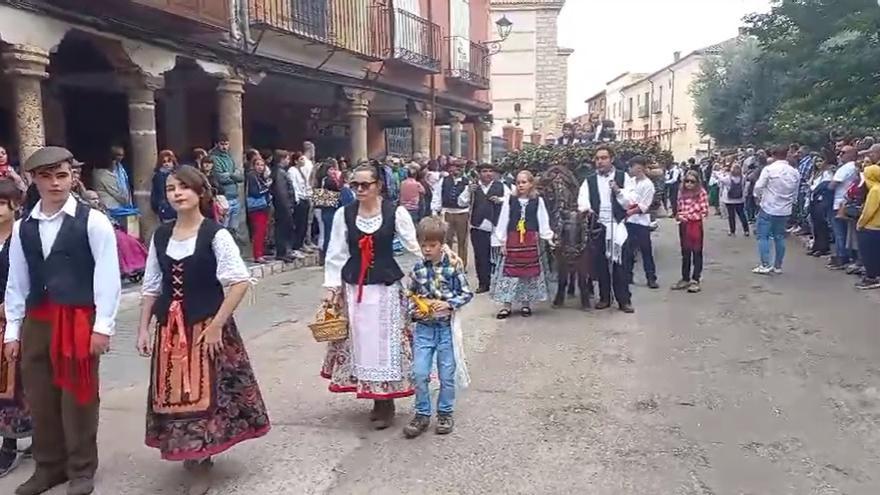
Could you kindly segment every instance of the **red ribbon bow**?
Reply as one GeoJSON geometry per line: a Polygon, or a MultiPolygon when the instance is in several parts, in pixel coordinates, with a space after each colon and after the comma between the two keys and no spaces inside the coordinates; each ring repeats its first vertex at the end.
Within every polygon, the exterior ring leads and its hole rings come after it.
{"type": "Polygon", "coordinates": [[[363,288],[367,273],[373,263],[374,257],[374,242],[373,235],[364,235],[358,242],[361,256],[360,271],[358,281],[358,286],[357,301],[359,304],[362,300],[363,288]]]}

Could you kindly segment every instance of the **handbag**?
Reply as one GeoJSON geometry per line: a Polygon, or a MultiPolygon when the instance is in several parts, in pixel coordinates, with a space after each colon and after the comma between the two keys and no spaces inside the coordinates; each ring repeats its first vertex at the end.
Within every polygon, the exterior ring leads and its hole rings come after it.
{"type": "Polygon", "coordinates": [[[246,197],[246,204],[247,210],[252,211],[259,211],[268,208],[268,201],[265,195],[261,195],[260,197],[252,197],[250,196],[246,197]]]}
{"type": "Polygon", "coordinates": [[[313,189],[312,198],[312,203],[315,207],[324,208],[334,208],[339,205],[340,196],[340,192],[322,188],[313,189]]]}

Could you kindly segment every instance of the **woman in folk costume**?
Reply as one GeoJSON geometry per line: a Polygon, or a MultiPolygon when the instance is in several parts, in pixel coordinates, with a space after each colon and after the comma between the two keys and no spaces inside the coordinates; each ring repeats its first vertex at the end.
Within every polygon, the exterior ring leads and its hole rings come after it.
{"type": "MultiPolygon", "coordinates": [[[[18,439],[31,437],[33,430],[33,422],[28,405],[24,399],[22,383],[20,379],[21,366],[18,362],[13,362],[6,358],[5,353],[0,353],[0,436],[3,440],[0,450],[0,477],[7,475],[19,464],[22,458],[30,454],[30,448],[24,451],[19,451],[18,439]]],[[[5,332],[4,301],[5,289],[8,278],[9,266],[9,243],[15,218],[15,214],[23,199],[23,193],[12,178],[2,178],[0,182],[0,247],[0,300],[0,343],[5,332]]]]}
{"type": "Polygon", "coordinates": [[[528,317],[532,314],[531,303],[548,299],[548,280],[549,268],[540,241],[547,241],[552,247],[554,234],[550,226],[549,215],[543,200],[536,192],[534,175],[528,171],[520,171],[516,178],[516,191],[503,206],[493,235],[492,244],[501,248],[502,257],[496,267],[495,275],[492,282],[492,294],[495,301],[503,304],[503,308],[496,315],[498,319],[507,319],[511,314],[512,303],[517,302],[522,305],[520,312],[522,316],[528,317]]]}
{"type": "Polygon", "coordinates": [[[395,412],[394,399],[413,395],[411,330],[408,326],[407,303],[400,282],[404,275],[394,258],[393,242],[396,235],[409,252],[420,254],[420,248],[411,216],[406,210],[383,198],[384,172],[381,166],[365,164],[355,168],[350,184],[358,201],[336,211],[333,221],[331,235],[325,260],[325,302],[347,305],[350,333],[347,339],[330,343],[321,372],[322,376],[330,380],[329,391],[338,393],[353,392],[357,398],[375,400],[371,419],[376,430],[391,426],[395,412]]]}
{"type": "Polygon", "coordinates": [[[269,420],[252,367],[232,315],[249,288],[250,274],[230,233],[209,218],[209,185],[206,176],[193,167],[185,166],[170,174],[166,187],[169,201],[177,212],[177,221],[159,226],[152,239],[143,286],[143,302],[137,346],[142,356],[153,356],[146,420],[146,444],[160,450],[163,460],[184,461],[184,467],[193,474],[189,494],[204,494],[210,487],[211,457],[243,441],[265,435],[270,429],[269,420]],[[155,334],[151,337],[150,322],[156,316],[155,334]]]}

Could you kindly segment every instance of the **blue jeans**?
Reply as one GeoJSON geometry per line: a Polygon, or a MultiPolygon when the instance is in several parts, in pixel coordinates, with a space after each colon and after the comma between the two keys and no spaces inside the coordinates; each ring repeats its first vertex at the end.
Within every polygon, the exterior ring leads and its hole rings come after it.
{"type": "Polygon", "coordinates": [[[435,352],[440,384],[440,390],[438,398],[437,409],[439,414],[452,414],[454,409],[456,364],[453,347],[452,329],[449,321],[416,322],[413,339],[413,372],[416,391],[415,400],[416,415],[431,416],[432,410],[429,385],[435,352]]]}
{"type": "Polygon", "coordinates": [[[847,247],[847,237],[849,226],[849,219],[836,218],[836,210],[832,210],[829,214],[829,221],[832,227],[835,245],[835,255],[840,263],[844,264],[849,263],[852,253],[847,247]]]}
{"type": "Polygon", "coordinates": [[[770,258],[771,244],[770,240],[773,239],[775,247],[775,259],[772,266],[776,268],[782,268],[785,252],[785,232],[788,216],[780,216],[770,215],[761,210],[758,214],[756,222],[756,234],[758,242],[758,248],[761,264],[763,266],[771,266],[770,258]]]}
{"type": "Polygon", "coordinates": [[[236,224],[241,207],[240,204],[240,200],[237,198],[227,198],[229,207],[229,211],[225,219],[223,226],[228,230],[233,231],[237,230],[237,224],[236,224]]]}

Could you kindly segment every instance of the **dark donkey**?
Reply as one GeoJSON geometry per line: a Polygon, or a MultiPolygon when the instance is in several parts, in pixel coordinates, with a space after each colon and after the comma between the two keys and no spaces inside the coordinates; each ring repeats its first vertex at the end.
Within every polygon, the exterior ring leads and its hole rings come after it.
{"type": "Polygon", "coordinates": [[[601,225],[596,224],[591,215],[588,219],[587,213],[580,213],[575,210],[561,210],[559,214],[559,239],[555,254],[555,259],[558,278],[558,285],[553,307],[564,307],[567,286],[571,275],[576,278],[580,296],[582,309],[586,310],[590,309],[590,298],[592,291],[593,260],[597,249],[601,249],[601,243],[596,243],[603,238],[603,231],[601,225]]]}

